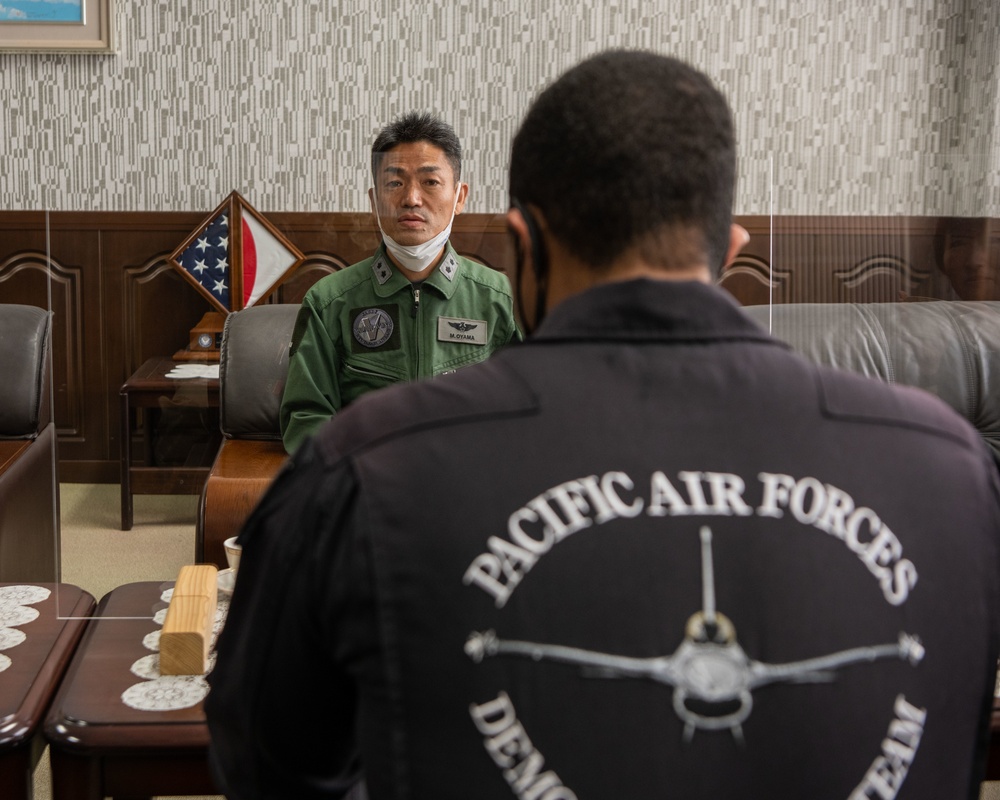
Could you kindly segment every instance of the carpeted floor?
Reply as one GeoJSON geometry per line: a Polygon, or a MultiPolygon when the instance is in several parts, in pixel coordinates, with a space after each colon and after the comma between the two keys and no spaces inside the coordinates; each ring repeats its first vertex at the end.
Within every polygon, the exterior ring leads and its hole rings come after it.
{"type": "Polygon", "coordinates": [[[181,566],[195,562],[195,525],[198,497],[194,495],[134,495],[134,525],[131,531],[120,531],[120,487],[116,484],[62,484],[60,493],[62,538],[62,581],[86,589],[98,600],[115,587],[129,582],[152,580],[169,580],[175,578],[181,566]]]}
{"type": "MultiPolygon", "coordinates": [[[[99,600],[116,586],[131,582],[152,580],[173,581],[182,565],[195,563],[195,525],[198,497],[193,495],[134,496],[134,525],[131,531],[121,531],[120,485],[62,484],[60,490],[62,581],[83,588],[99,600]]],[[[34,773],[35,800],[51,800],[51,787],[47,749],[34,773]]]]}

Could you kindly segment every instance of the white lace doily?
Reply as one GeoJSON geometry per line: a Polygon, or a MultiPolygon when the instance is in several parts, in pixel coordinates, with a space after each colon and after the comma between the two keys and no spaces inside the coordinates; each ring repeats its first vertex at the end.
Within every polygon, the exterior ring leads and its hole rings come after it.
{"type": "Polygon", "coordinates": [[[13,585],[11,586],[0,587],[0,605],[10,604],[15,605],[31,605],[44,601],[51,595],[51,591],[43,587],[30,585],[13,585]]]}
{"type": "MultiPolygon", "coordinates": [[[[144,647],[154,652],[135,661],[130,668],[133,674],[145,680],[141,683],[134,684],[122,693],[122,703],[132,708],[144,711],[162,711],[183,709],[197,704],[207,695],[209,687],[203,675],[163,676],[159,670],[159,657],[161,630],[156,630],[144,635],[142,642],[144,647]]],[[[215,641],[224,624],[229,606],[228,598],[219,597],[215,611],[211,643],[212,650],[209,654],[206,674],[214,668],[216,656],[214,649],[215,641]]],[[[154,622],[162,626],[166,618],[167,608],[157,611],[153,618],[154,622]]],[[[173,589],[168,589],[161,594],[160,600],[168,604],[173,594],[173,589]]]]}
{"type": "Polygon", "coordinates": [[[158,652],[160,648],[160,639],[161,631],[157,630],[146,635],[143,640],[143,644],[146,649],[156,652],[158,652]]]}
{"type": "Polygon", "coordinates": [[[2,627],[0,630],[0,651],[4,651],[12,648],[24,642],[27,637],[23,631],[13,628],[2,627]]]}
{"type": "MultiPolygon", "coordinates": [[[[12,585],[0,587],[0,651],[11,649],[23,643],[27,637],[24,632],[16,629],[17,626],[29,624],[39,617],[39,610],[27,607],[43,601],[51,597],[51,591],[43,587],[32,585],[12,585]]],[[[0,672],[7,669],[13,664],[9,656],[0,652],[0,672]]]]}
{"type": "Polygon", "coordinates": [[[146,680],[154,680],[161,677],[159,670],[159,653],[154,654],[143,657],[134,662],[130,669],[133,674],[146,680]]]}
{"type": "Polygon", "coordinates": [[[122,701],[131,708],[146,711],[161,711],[183,709],[195,705],[207,696],[209,688],[203,676],[162,676],[152,680],[147,680],[129,687],[122,695],[122,701]]]}
{"type": "Polygon", "coordinates": [[[228,601],[220,601],[216,610],[216,614],[212,630],[210,646],[214,653],[214,649],[216,641],[224,626],[229,609],[229,605],[228,601]]]}
{"type": "Polygon", "coordinates": [[[15,606],[0,607],[0,626],[5,627],[14,627],[27,624],[38,618],[39,614],[38,610],[30,607],[13,605],[15,606]]]}
{"type": "Polygon", "coordinates": [[[212,364],[182,363],[174,366],[171,370],[166,373],[165,377],[179,380],[199,378],[210,379],[219,379],[220,371],[220,364],[212,364]]]}

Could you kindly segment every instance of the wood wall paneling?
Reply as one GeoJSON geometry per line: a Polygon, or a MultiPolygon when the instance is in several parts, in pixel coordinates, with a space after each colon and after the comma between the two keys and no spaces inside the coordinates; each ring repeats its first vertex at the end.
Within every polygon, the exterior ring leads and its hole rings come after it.
{"type": "MultiPolygon", "coordinates": [[[[59,434],[60,476],[65,481],[119,481],[119,387],[148,358],[172,354],[187,345],[190,330],[211,307],[170,265],[167,258],[205,218],[205,212],[0,212],[0,303],[24,303],[53,309],[54,409],[59,434]]],[[[737,219],[752,235],[748,245],[719,281],[743,304],[803,302],[892,302],[908,297],[936,298],[954,296],[936,264],[934,249],[942,239],[936,217],[789,217],[745,216],[737,219]]],[[[372,254],[380,238],[370,213],[274,213],[266,217],[306,255],[301,267],[264,301],[298,303],[315,280],[372,254]]],[[[502,214],[462,214],[455,221],[451,240],[460,253],[504,272],[516,284],[516,257],[502,214]]],[[[991,243],[1000,250],[1000,221],[993,220],[991,243]]]]}
{"type": "Polygon", "coordinates": [[[71,225],[62,230],[47,228],[45,215],[38,212],[20,213],[12,226],[0,226],[0,302],[26,304],[51,309],[53,313],[53,407],[59,438],[58,445],[60,458],[69,462],[106,461],[107,439],[104,392],[98,389],[104,368],[99,339],[88,334],[88,329],[99,325],[101,275],[98,262],[100,246],[98,233],[71,225]]]}

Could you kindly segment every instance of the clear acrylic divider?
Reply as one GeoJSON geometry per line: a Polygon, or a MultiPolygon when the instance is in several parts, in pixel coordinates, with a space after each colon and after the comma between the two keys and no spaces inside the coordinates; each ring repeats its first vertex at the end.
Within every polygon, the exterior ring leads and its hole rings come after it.
{"type": "MultiPolygon", "coordinates": [[[[816,159],[780,154],[747,161],[747,174],[740,174],[736,219],[749,230],[750,240],[737,259],[723,270],[718,282],[745,306],[763,306],[754,313],[768,326],[774,308],[795,303],[819,325],[832,305],[997,300],[1000,265],[1000,192],[994,155],[901,155],[872,159],[834,155],[816,159]]],[[[221,444],[220,407],[225,401],[218,380],[198,373],[219,363],[197,352],[199,335],[206,332],[214,348],[227,314],[211,317],[217,310],[170,259],[173,250],[152,247],[141,264],[121,266],[132,275],[124,290],[136,292],[128,312],[162,320],[162,331],[108,344],[117,357],[108,361],[109,392],[126,383],[160,380],[159,395],[123,410],[129,434],[133,528],[120,531],[114,504],[94,513],[102,545],[111,554],[102,585],[84,585],[83,555],[90,545],[86,539],[56,541],[62,580],[101,595],[116,585],[153,579],[169,586],[183,565],[197,563],[196,545],[205,479],[221,444]],[[158,550],[161,536],[179,536],[180,546],[158,550]],[[186,491],[188,496],[145,494],[149,489],[186,491]]],[[[75,371],[91,368],[78,351],[67,316],[79,313],[67,288],[74,278],[72,258],[60,244],[51,219],[63,212],[38,213],[37,247],[24,255],[25,264],[43,276],[30,301],[52,312],[54,356],[49,385],[57,426],[69,450],[73,437],[66,401],[65,383],[81,378],[75,371]]],[[[380,238],[373,216],[366,213],[319,215],[323,223],[303,226],[290,215],[271,214],[280,234],[301,244],[304,261],[256,305],[298,304],[314,281],[359,259],[339,253],[374,253],[380,238]]],[[[516,261],[503,213],[458,215],[451,238],[458,252],[505,271],[516,289],[516,261]]],[[[179,230],[173,247],[180,248],[188,233],[179,230]]],[[[60,509],[57,473],[53,508],[60,509]]],[[[112,422],[108,433],[113,442],[120,436],[112,422]]],[[[99,491],[117,493],[120,486],[105,485],[99,491]]],[[[222,556],[217,567],[228,568],[222,556]]]]}

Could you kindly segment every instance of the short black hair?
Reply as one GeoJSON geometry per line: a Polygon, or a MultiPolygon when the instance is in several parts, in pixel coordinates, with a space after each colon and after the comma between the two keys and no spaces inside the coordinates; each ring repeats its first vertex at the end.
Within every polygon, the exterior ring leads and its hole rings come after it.
{"type": "Polygon", "coordinates": [[[605,268],[629,248],[636,248],[651,264],[668,269],[691,266],[695,260],[706,261],[712,270],[720,269],[728,248],[734,194],[736,151],[732,117],[726,100],[705,75],[676,59],[644,51],[612,50],[591,57],[568,71],[537,96],[513,141],[509,180],[511,200],[540,209],[552,234],[576,257],[596,271],[605,268]]]}
{"type": "Polygon", "coordinates": [[[455,181],[459,181],[461,177],[461,165],[462,153],[460,141],[452,127],[429,113],[412,112],[396,119],[380,131],[372,145],[371,164],[373,177],[377,175],[382,154],[401,144],[426,141],[442,150],[453,169],[455,181]]]}

